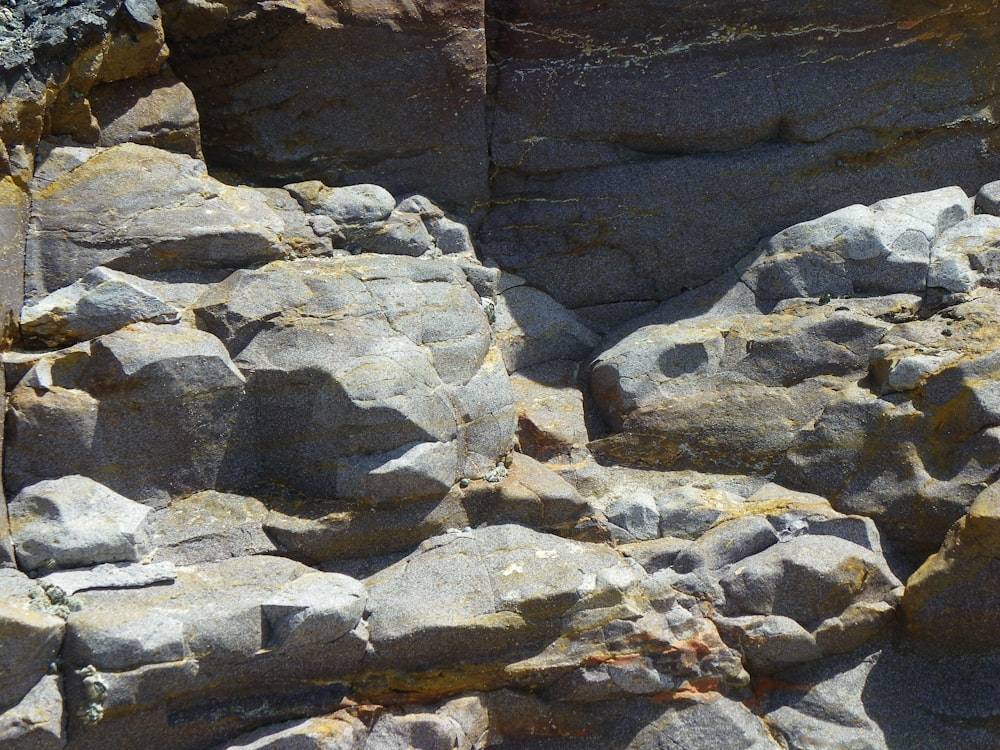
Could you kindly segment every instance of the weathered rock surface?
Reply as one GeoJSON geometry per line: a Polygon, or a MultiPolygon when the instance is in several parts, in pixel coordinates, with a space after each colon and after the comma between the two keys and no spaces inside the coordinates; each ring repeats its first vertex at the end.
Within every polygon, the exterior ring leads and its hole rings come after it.
{"type": "Polygon", "coordinates": [[[908,581],[903,607],[908,633],[922,650],[948,652],[977,650],[994,651],[1000,649],[997,633],[1000,605],[994,585],[997,565],[995,553],[1000,517],[1000,489],[994,484],[982,492],[972,505],[969,511],[949,532],[940,550],[925,561],[908,581]]]}
{"type": "Polygon", "coordinates": [[[131,78],[97,86],[89,92],[90,106],[100,131],[95,145],[109,147],[122,143],[137,143],[186,154],[198,158],[202,157],[199,116],[191,90],[168,69],[162,74],[139,79],[131,78]]]}
{"type": "Polygon", "coordinates": [[[493,201],[481,234],[487,254],[572,308],[625,301],[660,300],[721,274],[759,239],[792,223],[853,203],[870,203],[884,196],[958,182],[968,191],[995,177],[997,156],[980,151],[980,139],[997,125],[978,113],[993,94],[977,71],[977,61],[994,55],[993,6],[961,3],[942,12],[891,3],[812,6],[807,18],[793,2],[737,10],[724,4],[665,15],[642,0],[607,9],[589,5],[572,13],[536,0],[521,0],[489,8],[489,42],[495,80],[491,141],[494,166],[493,201]],[[928,163],[962,165],[949,174],[923,169],[928,163]],[[932,79],[926,71],[950,71],[932,79]]]}
{"type": "Polygon", "coordinates": [[[0,748],[15,750],[60,750],[66,746],[66,738],[64,730],[64,704],[60,687],[61,677],[53,674],[42,678],[28,693],[19,704],[0,714],[0,748]]]}
{"type": "Polygon", "coordinates": [[[253,723],[253,707],[270,694],[281,704],[271,705],[268,716],[294,716],[305,708],[334,710],[341,694],[332,681],[357,669],[367,641],[361,618],[365,605],[365,592],[357,581],[337,574],[320,572],[279,557],[257,556],[179,568],[173,584],[135,589],[81,591],[76,596],[81,608],[69,616],[64,656],[68,677],[67,691],[78,711],[70,720],[71,731],[79,747],[103,747],[109,742],[140,742],[149,747],[202,748],[253,723]]]}
{"type": "Polygon", "coordinates": [[[771,474],[784,485],[826,496],[843,512],[864,514],[882,521],[886,535],[915,557],[935,550],[946,530],[995,476],[992,347],[985,333],[996,324],[991,216],[969,216],[970,202],[960,190],[947,189],[884,200],[870,207],[855,206],[786,230],[765,243],[761,254],[744,262],[744,270],[687,297],[691,316],[685,317],[682,297],[642,320],[593,361],[589,383],[612,434],[591,446],[609,459],[661,467],[771,474]]]}
{"type": "Polygon", "coordinates": [[[33,571],[42,568],[62,567],[81,567],[105,562],[136,561],[149,550],[144,524],[149,508],[119,495],[89,478],[75,475],[41,482],[25,488],[10,501],[8,509],[18,564],[22,570],[33,571]]]}
{"type": "Polygon", "coordinates": [[[477,296],[467,285],[464,274],[454,264],[375,256],[280,263],[251,271],[239,271],[210,292],[194,307],[200,323],[225,341],[247,379],[247,394],[242,410],[240,439],[255,446],[256,479],[315,497],[381,505],[442,496],[463,476],[483,476],[512,446],[514,426],[513,396],[477,296]]]}
{"type": "Polygon", "coordinates": [[[276,179],[320,179],[332,185],[374,181],[396,193],[423,192],[456,209],[487,199],[486,58],[482,3],[423,0],[417,3],[378,2],[334,7],[315,3],[282,3],[273,7],[247,1],[208,4],[174,0],[164,4],[164,17],[176,72],[194,92],[201,111],[204,149],[211,161],[272,184],[276,179]],[[379,63],[372,65],[372,50],[378,50],[379,63]]]}
{"type": "Polygon", "coordinates": [[[735,654],[722,644],[711,622],[698,614],[693,600],[683,600],[673,589],[645,576],[641,567],[604,545],[568,541],[510,524],[449,533],[423,543],[415,553],[365,580],[369,593],[368,622],[373,653],[367,663],[376,673],[368,690],[433,692],[442,688],[441,677],[478,689],[511,686],[545,685],[562,699],[591,701],[638,694],[668,696],[692,684],[741,683],[747,678],[735,654]],[[457,660],[465,666],[450,678],[439,670],[457,660]]]}
{"type": "Polygon", "coordinates": [[[22,309],[20,326],[23,343],[44,348],[55,348],[68,345],[113,332],[131,323],[146,321],[154,323],[170,323],[179,320],[180,311],[145,289],[142,279],[99,266],[86,274],[78,281],[53,293],[22,309]]]}
{"type": "Polygon", "coordinates": [[[75,282],[96,266],[103,266],[135,274],[197,268],[237,268],[282,257],[283,222],[257,191],[225,185],[208,176],[203,163],[188,156],[134,144],[125,144],[94,152],[84,162],[60,174],[43,173],[47,185],[32,195],[32,226],[27,245],[26,291],[33,300],[75,282]]]}
{"type": "Polygon", "coordinates": [[[554,360],[543,364],[523,369],[510,377],[518,413],[518,440],[522,451],[541,461],[555,460],[559,457],[568,458],[574,451],[582,448],[589,441],[583,394],[579,386],[579,363],[571,360],[554,360]]]}
{"type": "Polygon", "coordinates": [[[495,328],[498,345],[502,352],[508,371],[512,373],[518,370],[558,359],[579,360],[586,356],[598,342],[598,337],[577,316],[540,290],[518,283],[506,289],[496,297],[495,328]]]}
{"type": "Polygon", "coordinates": [[[276,552],[276,547],[263,529],[269,510],[261,501],[253,498],[207,490],[171,500],[170,505],[150,513],[146,525],[152,560],[185,565],[276,552]]]}
{"type": "MultiPolygon", "coordinates": [[[[42,589],[36,586],[22,573],[12,570],[0,570],[0,662],[5,666],[0,678],[0,711],[6,712],[22,703],[32,690],[49,674],[51,665],[58,659],[66,625],[62,618],[52,613],[56,609],[48,607],[51,603],[42,589]]],[[[32,710],[26,704],[23,710],[32,710]]]]}
{"type": "Polygon", "coordinates": [[[226,458],[228,442],[236,423],[236,408],[244,394],[244,378],[231,361],[223,345],[212,335],[185,327],[140,323],[94,340],[87,349],[58,352],[39,361],[11,395],[5,468],[8,491],[16,491],[39,480],[82,473],[129,498],[155,505],[163,505],[168,497],[214,487],[226,458]]]}
{"type": "Polygon", "coordinates": [[[691,9],[665,15],[641,2],[567,10],[525,0],[505,4],[248,2],[165,2],[166,35],[153,2],[77,0],[60,7],[0,7],[0,65],[5,71],[0,133],[0,301],[4,330],[2,368],[10,398],[0,533],[0,707],[0,747],[304,748],[644,748],[993,747],[997,606],[989,578],[997,471],[994,339],[999,271],[995,184],[967,197],[996,168],[988,64],[996,55],[995,7],[979,4],[739,9],[691,9]],[[731,267],[763,234],[847,203],[851,206],[783,230],[731,267]],[[947,180],[960,186],[875,201],[898,184],[915,191],[947,180]],[[900,581],[961,517],[941,548],[902,588],[900,581]],[[906,631],[897,648],[888,637],[903,595],[906,631]],[[207,140],[214,178],[200,159],[202,124],[207,140]],[[659,301],[728,269],[714,281],[659,305],[659,301]],[[474,223],[470,230],[417,190],[474,223]],[[473,238],[505,267],[477,258],[473,238]],[[609,336],[580,380],[599,334],[609,336]]]}

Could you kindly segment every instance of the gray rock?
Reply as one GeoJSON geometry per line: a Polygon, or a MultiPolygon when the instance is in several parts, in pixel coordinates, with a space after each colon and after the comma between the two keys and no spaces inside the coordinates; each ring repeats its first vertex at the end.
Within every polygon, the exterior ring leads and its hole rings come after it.
{"type": "Polygon", "coordinates": [[[369,593],[369,623],[375,663],[400,670],[419,663],[424,665],[478,659],[504,659],[509,650],[552,637],[562,630],[558,622],[572,611],[620,603],[625,591],[642,577],[642,570],[607,547],[568,541],[517,526],[501,525],[440,536],[423,543],[414,554],[365,580],[369,593]]]}
{"type": "Polygon", "coordinates": [[[344,636],[358,625],[364,606],[364,594],[359,582],[338,574],[316,572],[299,563],[275,557],[257,556],[177,569],[173,585],[84,591],[77,596],[83,606],[70,617],[68,650],[73,664],[92,664],[100,670],[121,670],[147,663],[179,658],[192,653],[206,664],[236,658],[250,658],[265,646],[291,651],[309,646],[320,648],[344,636]],[[149,639],[140,651],[131,650],[144,631],[149,629],[149,639]],[[153,653],[156,642],[162,645],[153,653]]]}
{"type": "Polygon", "coordinates": [[[704,489],[692,486],[682,486],[660,494],[656,499],[660,522],[659,534],[665,537],[676,537],[686,539],[697,539],[725,517],[727,513],[743,508],[743,498],[733,493],[716,489],[704,489]]]}
{"type": "Polygon", "coordinates": [[[133,322],[172,323],[179,319],[180,311],[145,289],[141,279],[110,269],[99,267],[89,272],[80,280],[21,309],[21,330],[26,344],[44,348],[60,347],[113,332],[133,322]]]}
{"type": "Polygon", "coordinates": [[[468,227],[464,224],[444,216],[439,217],[425,218],[425,223],[438,248],[446,255],[466,256],[475,259],[475,250],[468,227]]]}
{"type": "Polygon", "coordinates": [[[170,562],[179,565],[216,561],[228,558],[276,552],[276,547],[264,532],[263,527],[268,511],[264,504],[253,498],[208,490],[172,500],[168,506],[152,513],[147,519],[147,531],[153,560],[170,562]]]}
{"type": "Polygon", "coordinates": [[[908,195],[879,202],[869,207],[854,205],[782,231],[768,241],[761,256],[743,275],[744,282],[754,291],[759,303],[767,310],[777,301],[792,297],[871,295],[902,293],[922,293],[925,288],[929,250],[939,235],[971,214],[970,201],[960,188],[945,188],[929,193],[908,195]]]}
{"type": "Polygon", "coordinates": [[[289,184],[284,186],[299,202],[307,212],[328,217],[336,224],[345,227],[354,227],[387,220],[397,203],[391,193],[378,185],[362,184],[343,187],[329,187],[316,180],[289,184]]]}
{"type": "Polygon", "coordinates": [[[334,641],[354,629],[363,615],[367,598],[364,587],[356,580],[340,574],[316,572],[307,573],[283,586],[262,603],[261,612],[268,625],[268,646],[294,648],[334,641]]]}
{"type": "Polygon", "coordinates": [[[9,502],[9,514],[14,527],[13,537],[18,563],[21,568],[29,571],[52,567],[81,567],[105,562],[136,561],[149,550],[144,523],[150,508],[126,498],[87,477],[72,475],[53,480],[46,480],[27,487],[9,502]]]}
{"type": "Polygon", "coordinates": [[[244,378],[231,361],[222,343],[208,333],[184,327],[139,323],[94,340],[87,351],[63,351],[41,359],[12,392],[6,467],[8,486],[15,491],[46,478],[82,473],[126,496],[153,505],[163,505],[167,497],[214,487],[229,451],[228,442],[236,421],[236,407],[243,396],[244,378]]]}
{"type": "Polygon", "coordinates": [[[5,666],[0,678],[0,710],[6,711],[20,703],[45,675],[49,673],[50,666],[56,659],[62,647],[65,622],[62,618],[31,609],[27,598],[10,599],[6,596],[0,602],[0,660],[5,666]]]}
{"type": "Polygon", "coordinates": [[[66,746],[66,738],[64,730],[64,707],[60,677],[56,675],[48,675],[41,678],[35,686],[28,692],[19,704],[0,714],[0,750],[60,750],[66,746]]]}
{"type": "Polygon", "coordinates": [[[361,720],[346,711],[342,711],[329,716],[306,719],[273,726],[267,726],[219,746],[215,750],[366,750],[366,741],[368,737],[368,729],[361,720]]]}
{"type": "Polygon", "coordinates": [[[763,721],[742,704],[729,698],[715,697],[686,707],[669,710],[638,732],[634,740],[626,745],[627,750],[658,750],[662,748],[683,748],[687,750],[716,750],[723,747],[735,750],[778,750],[781,746],[771,735],[763,721]]]}
{"type": "Polygon", "coordinates": [[[458,750],[462,747],[460,734],[461,729],[454,720],[428,713],[397,716],[387,714],[380,717],[371,730],[364,750],[395,750],[399,748],[413,748],[413,750],[458,750]]]}
{"type": "Polygon", "coordinates": [[[26,267],[26,295],[34,301],[81,278],[90,270],[100,265],[132,273],[143,273],[192,268],[237,268],[275,259],[285,254],[280,237],[285,225],[260,194],[252,189],[225,185],[208,176],[204,164],[190,157],[136,144],[124,144],[96,153],[83,163],[55,177],[49,185],[34,195],[31,231],[28,240],[26,267]]]}
{"type": "Polygon", "coordinates": [[[824,656],[814,636],[795,620],[779,615],[751,615],[736,617],[716,617],[715,622],[725,640],[742,653],[749,671],[756,676],[766,675],[794,665],[816,660],[824,656]]]}
{"type": "Polygon", "coordinates": [[[980,212],[996,216],[1000,215],[1000,181],[996,181],[985,184],[980,188],[975,197],[975,207],[980,212]]]}
{"type": "Polygon", "coordinates": [[[400,202],[397,207],[397,211],[415,213],[419,214],[438,249],[445,255],[462,255],[472,260],[476,259],[474,248],[467,225],[446,217],[444,211],[423,195],[413,195],[400,202]]]}
{"type": "Polygon", "coordinates": [[[794,441],[797,434],[822,412],[823,405],[837,398],[840,385],[830,376],[859,379],[867,368],[869,353],[890,325],[863,312],[805,303],[769,315],[751,314],[697,317],[673,323],[643,325],[601,353],[590,366],[590,387],[607,425],[618,434],[595,442],[590,448],[612,461],[669,468],[758,474],[777,462],[794,441]]]}
{"type": "Polygon", "coordinates": [[[289,248],[294,257],[347,255],[346,250],[334,249],[331,237],[318,235],[308,220],[314,217],[306,213],[301,205],[287,190],[280,188],[257,188],[268,204],[281,218],[285,226],[282,238],[289,248]]]}
{"type": "Polygon", "coordinates": [[[169,561],[149,564],[107,563],[84,570],[73,570],[54,573],[39,578],[40,585],[54,586],[66,595],[71,596],[83,590],[100,589],[138,588],[156,584],[171,583],[176,579],[175,567],[169,561]]]}
{"type": "Polygon", "coordinates": [[[788,497],[772,484],[749,498],[741,515],[720,524],[677,553],[672,563],[672,586],[709,601],[721,617],[717,623],[732,645],[745,648],[744,657],[750,666],[766,674],[802,660],[849,651],[875,636],[891,619],[902,594],[902,585],[889,568],[876,540],[845,519],[819,498],[798,500],[804,504],[795,509],[795,497],[788,497]],[[813,524],[824,529],[824,533],[810,533],[813,524]],[[852,542],[860,536],[866,547],[852,542]]]}
{"type": "Polygon", "coordinates": [[[951,293],[967,293],[979,287],[995,288],[1000,281],[1000,251],[996,248],[1000,238],[1000,218],[990,215],[979,215],[971,217],[952,227],[941,235],[933,245],[927,280],[928,287],[941,289],[951,293]]]}
{"type": "Polygon", "coordinates": [[[70,615],[64,657],[69,700],[87,711],[70,719],[70,730],[82,745],[124,741],[128,737],[141,737],[145,747],[206,747],[259,724],[262,719],[277,722],[292,718],[309,706],[318,713],[335,711],[343,693],[337,682],[358,671],[367,641],[357,583],[339,575],[319,573],[297,562],[278,557],[256,556],[180,568],[173,584],[140,588],[83,591],[76,595],[82,606],[70,615]],[[271,601],[282,613],[272,608],[271,615],[286,637],[280,644],[271,642],[264,604],[271,601]],[[212,717],[225,717],[227,730],[220,730],[212,717]],[[88,681],[102,684],[98,697],[88,681]],[[314,599],[311,594],[333,595],[332,599],[314,599]],[[317,625],[322,622],[335,627],[331,632],[317,625]],[[281,685],[281,699],[275,698],[275,685],[281,685]],[[329,575],[329,586],[318,580],[329,575]]]}
{"type": "MultiPolygon", "coordinates": [[[[880,657],[879,653],[862,652],[803,666],[788,675],[789,687],[778,689],[765,697],[761,704],[762,713],[775,736],[781,738],[790,750],[838,750],[857,747],[873,750],[889,750],[885,728],[910,720],[906,712],[899,711],[899,703],[907,700],[904,695],[909,689],[903,688],[892,701],[896,703],[896,710],[883,714],[878,704],[887,697],[873,699],[868,681],[880,657]]],[[[904,668],[900,675],[904,682],[907,678],[904,668]]]]}
{"type": "Polygon", "coordinates": [[[660,534],[660,516],[656,501],[650,494],[636,494],[613,499],[606,507],[605,511],[608,521],[624,533],[619,541],[643,541],[658,538],[660,534]]]}
{"type": "Polygon", "coordinates": [[[588,438],[583,395],[577,383],[579,366],[576,361],[556,360],[517,371],[509,379],[514,393],[518,416],[518,440],[521,451],[541,461],[548,461],[560,457],[568,457],[573,451],[586,445],[588,438]]]}
{"type": "Polygon", "coordinates": [[[367,252],[415,257],[433,257],[441,253],[419,214],[401,211],[397,209],[392,212],[387,219],[369,225],[367,232],[355,242],[348,242],[349,249],[356,252],[367,252]]]}
{"type": "Polygon", "coordinates": [[[1000,413],[994,374],[1000,364],[987,340],[1000,315],[1000,300],[992,291],[925,319],[899,324],[886,334],[872,352],[866,386],[847,385],[814,423],[799,433],[775,474],[781,484],[812,492],[828,493],[839,511],[872,517],[898,547],[921,559],[937,549],[949,527],[965,514],[978,494],[993,480],[1000,413]],[[948,435],[944,443],[936,436],[948,435]]]}
{"type": "Polygon", "coordinates": [[[516,523],[562,535],[575,536],[574,531],[579,522],[598,513],[592,504],[586,501],[573,486],[548,467],[521,453],[514,452],[505,456],[505,461],[482,480],[470,480],[467,486],[458,488],[458,494],[468,514],[470,525],[477,526],[481,524],[516,523]]]}
{"type": "Polygon", "coordinates": [[[542,291],[528,286],[515,286],[502,292],[496,300],[494,332],[509,373],[556,359],[580,360],[588,354],[600,338],[572,313],[542,291]]]}
{"type": "Polygon", "coordinates": [[[751,515],[745,518],[730,520],[715,526],[698,538],[696,542],[681,552],[672,568],[682,574],[703,569],[714,572],[771,547],[777,542],[778,538],[771,524],[763,516],[751,515]]]}
{"type": "Polygon", "coordinates": [[[250,449],[242,455],[249,465],[233,467],[236,478],[276,483],[315,496],[381,504],[443,496],[460,476],[481,476],[512,446],[514,425],[513,398],[500,358],[491,346],[489,328],[477,297],[467,285],[461,271],[452,264],[390,257],[362,256],[354,258],[277,263],[254,271],[240,271],[205,296],[194,309],[202,325],[225,340],[248,379],[241,441],[250,449]]]}

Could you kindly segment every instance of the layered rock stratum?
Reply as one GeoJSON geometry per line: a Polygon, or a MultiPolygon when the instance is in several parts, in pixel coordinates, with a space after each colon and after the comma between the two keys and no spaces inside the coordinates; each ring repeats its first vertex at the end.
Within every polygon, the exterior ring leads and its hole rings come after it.
{"type": "Polygon", "coordinates": [[[1000,748],[997,557],[1000,456],[1000,173],[993,108],[998,21],[996,3],[702,4],[388,1],[19,0],[1,6],[0,295],[4,413],[0,559],[0,749],[353,750],[602,749],[1000,748]]]}

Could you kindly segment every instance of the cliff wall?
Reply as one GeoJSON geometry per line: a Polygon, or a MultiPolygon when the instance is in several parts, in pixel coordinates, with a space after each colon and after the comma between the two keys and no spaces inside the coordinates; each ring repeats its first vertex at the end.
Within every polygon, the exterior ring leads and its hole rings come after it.
{"type": "Polygon", "coordinates": [[[0,531],[0,749],[395,750],[744,748],[786,750],[996,747],[1000,605],[995,557],[1000,469],[1000,172],[995,145],[996,2],[865,3],[459,2],[444,0],[20,0],[0,6],[0,297],[4,435],[0,531]]]}

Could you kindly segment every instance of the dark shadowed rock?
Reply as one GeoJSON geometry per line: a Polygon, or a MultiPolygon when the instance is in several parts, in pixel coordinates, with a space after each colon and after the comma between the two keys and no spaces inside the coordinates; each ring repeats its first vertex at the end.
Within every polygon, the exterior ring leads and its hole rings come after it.
{"type": "Polygon", "coordinates": [[[205,150],[210,160],[251,178],[267,182],[320,179],[332,185],[374,181],[399,194],[421,191],[452,208],[468,209],[487,198],[487,151],[485,116],[486,54],[481,3],[426,0],[411,4],[389,0],[360,4],[286,3],[265,7],[251,1],[207,4],[174,0],[163,7],[174,69],[191,88],[200,106],[205,150]],[[372,51],[376,50],[379,62],[373,65],[372,51]]]}
{"type": "Polygon", "coordinates": [[[244,379],[219,340],[209,334],[186,327],[140,323],[94,340],[87,348],[57,352],[40,360],[11,394],[5,469],[8,490],[16,491],[39,480],[86,472],[91,478],[135,500],[162,506],[169,496],[215,487],[226,456],[227,444],[236,422],[236,408],[244,394],[244,379]]]}

